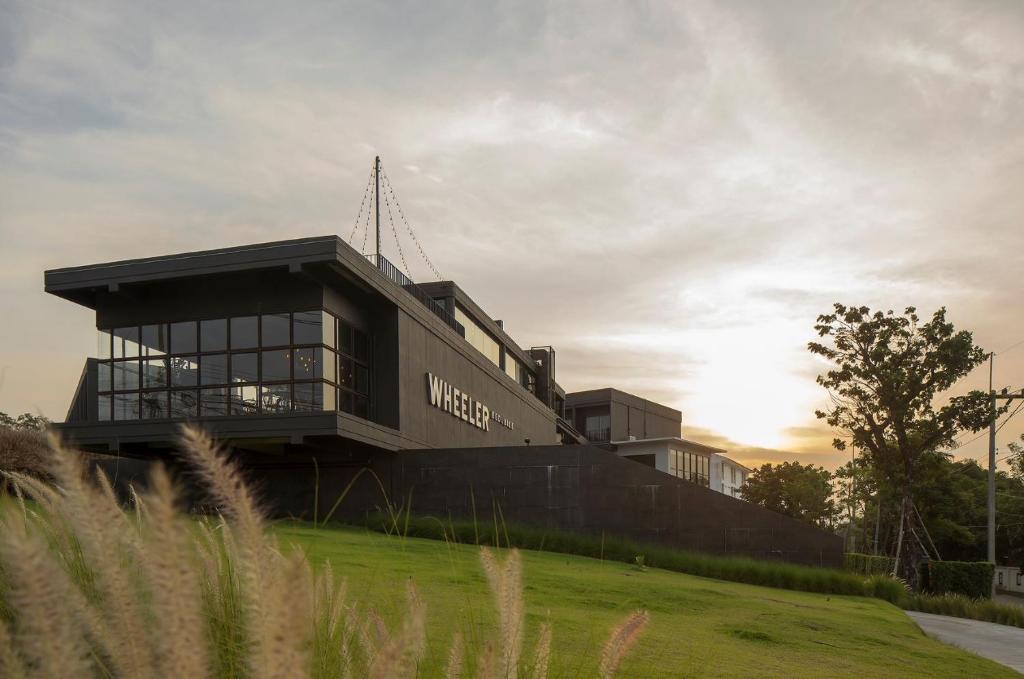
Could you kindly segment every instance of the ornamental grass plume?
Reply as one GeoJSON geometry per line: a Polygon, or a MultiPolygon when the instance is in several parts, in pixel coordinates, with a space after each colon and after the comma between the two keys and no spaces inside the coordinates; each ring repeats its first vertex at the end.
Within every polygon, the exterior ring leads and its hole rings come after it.
{"type": "MultiPolygon", "coordinates": [[[[180,492],[167,470],[156,464],[145,490],[131,493],[131,505],[123,507],[103,472],[91,473],[79,455],[49,438],[46,474],[37,477],[20,470],[2,472],[15,497],[11,502],[0,496],[0,678],[134,677],[357,679],[424,676],[427,641],[426,606],[414,584],[406,584],[407,609],[390,627],[376,612],[351,601],[344,580],[327,564],[314,568],[300,549],[279,546],[240,470],[223,449],[197,429],[183,429],[182,450],[218,506],[217,516],[197,518],[184,514],[180,492]]],[[[553,644],[551,624],[542,625],[528,668],[520,668],[525,626],[521,556],[510,549],[503,560],[486,548],[480,555],[498,611],[497,635],[477,649],[467,649],[460,634],[451,641],[445,673],[451,679],[546,679],[553,644]]],[[[646,623],[646,614],[636,613],[613,632],[601,661],[602,677],[613,675],[624,653],[646,623]]]]}

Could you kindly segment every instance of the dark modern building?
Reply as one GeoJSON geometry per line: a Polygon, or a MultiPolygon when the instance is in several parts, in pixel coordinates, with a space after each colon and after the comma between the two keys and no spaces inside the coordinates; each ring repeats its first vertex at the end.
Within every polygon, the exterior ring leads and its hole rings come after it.
{"type": "Polygon", "coordinates": [[[145,457],[173,447],[181,421],[198,422],[239,449],[270,451],[364,447],[384,450],[556,443],[561,440],[558,425],[564,393],[555,380],[555,351],[549,347],[524,350],[453,282],[439,282],[419,287],[383,257],[365,257],[337,237],[328,236],[52,270],[45,273],[46,291],[95,310],[99,341],[96,356],[87,360],[62,433],[81,447],[145,457]]]}
{"type": "Polygon", "coordinates": [[[350,489],[334,517],[359,519],[393,501],[421,514],[501,519],[567,531],[615,534],[707,551],[824,564],[841,562],[842,540],[812,527],[715,492],[707,487],[613,452],[615,444],[680,437],[680,412],[613,389],[567,395],[556,380],[556,352],[549,346],[523,348],[454,282],[440,281],[418,285],[383,257],[362,255],[334,235],[52,270],[45,273],[46,291],[93,310],[99,339],[96,355],[87,358],[65,422],[57,426],[69,443],[100,454],[98,461],[120,485],[139,482],[154,459],[174,464],[181,423],[195,423],[228,444],[275,515],[323,516],[345,488],[350,489]]]}

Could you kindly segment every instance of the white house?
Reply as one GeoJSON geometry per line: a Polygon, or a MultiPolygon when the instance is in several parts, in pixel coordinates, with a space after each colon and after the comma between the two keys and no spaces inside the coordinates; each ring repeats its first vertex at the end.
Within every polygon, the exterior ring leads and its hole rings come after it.
{"type": "Polygon", "coordinates": [[[611,442],[612,448],[620,455],[672,475],[704,486],[721,493],[740,499],[740,488],[751,470],[725,456],[723,450],[678,437],[662,437],[646,439],[630,439],[611,442]]]}
{"type": "Polygon", "coordinates": [[[996,566],[994,576],[997,589],[1007,591],[1024,593],[1024,580],[1021,568],[1006,566],[996,566]]]}

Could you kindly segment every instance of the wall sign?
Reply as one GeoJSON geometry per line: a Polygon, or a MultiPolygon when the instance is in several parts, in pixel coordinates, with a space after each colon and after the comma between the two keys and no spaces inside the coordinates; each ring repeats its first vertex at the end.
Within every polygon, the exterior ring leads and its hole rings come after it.
{"type": "Polygon", "coordinates": [[[507,418],[502,416],[461,390],[435,375],[427,371],[428,400],[430,404],[484,431],[489,431],[490,422],[494,422],[510,430],[514,430],[514,423],[507,418]]]}

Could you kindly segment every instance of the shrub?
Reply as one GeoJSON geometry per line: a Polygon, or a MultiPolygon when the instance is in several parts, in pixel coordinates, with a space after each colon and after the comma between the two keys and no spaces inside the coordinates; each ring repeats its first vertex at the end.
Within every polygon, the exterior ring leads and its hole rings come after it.
{"type": "Polygon", "coordinates": [[[470,544],[497,545],[572,554],[636,565],[637,555],[643,555],[645,566],[724,580],[809,592],[864,596],[866,587],[865,579],[858,575],[837,570],[742,557],[730,557],[685,551],[662,545],[640,544],[620,537],[598,536],[545,530],[514,524],[479,523],[467,520],[448,520],[443,522],[436,518],[411,516],[406,512],[400,516],[392,514],[370,516],[366,524],[370,529],[385,532],[399,532],[408,536],[470,544]]]}
{"type": "MultiPolygon", "coordinates": [[[[177,511],[179,492],[166,472],[157,466],[133,513],[126,512],[117,501],[108,479],[101,473],[91,482],[78,455],[61,448],[52,452],[57,487],[16,471],[4,474],[19,490],[20,507],[11,501],[0,508],[0,677],[359,677],[417,677],[426,642],[425,606],[412,582],[406,584],[408,606],[405,615],[390,628],[377,613],[355,607],[329,565],[314,570],[301,549],[280,549],[237,469],[203,434],[185,429],[185,454],[211,491],[224,516],[192,524],[177,511]],[[31,507],[22,500],[26,494],[36,502],[31,507]]],[[[543,624],[532,654],[523,649],[526,621],[520,556],[512,549],[503,560],[484,547],[480,558],[498,609],[497,639],[485,640],[477,657],[456,637],[451,647],[446,676],[470,676],[464,665],[475,669],[475,677],[520,676],[542,679],[547,673],[553,630],[543,624]]],[[[627,650],[649,621],[647,613],[637,610],[612,631],[600,657],[601,677],[612,677],[627,650]]]]}
{"type": "Polygon", "coordinates": [[[909,594],[903,598],[902,607],[909,610],[985,621],[1024,628],[1024,608],[1014,605],[1001,604],[990,600],[973,599],[957,594],[932,595],[926,594],[909,594]]]}
{"type": "Polygon", "coordinates": [[[892,557],[877,555],[879,556],[859,553],[847,553],[844,557],[844,569],[850,571],[870,576],[873,575],[887,575],[893,572],[894,559],[892,557]]]}
{"type": "Polygon", "coordinates": [[[0,426],[0,471],[28,473],[37,476],[48,476],[50,467],[48,453],[48,445],[45,433],[38,430],[27,428],[13,428],[0,426]]]}
{"type": "Polygon", "coordinates": [[[933,594],[959,594],[971,599],[990,599],[994,574],[994,564],[987,562],[928,561],[921,564],[921,589],[925,592],[933,594]]]}

